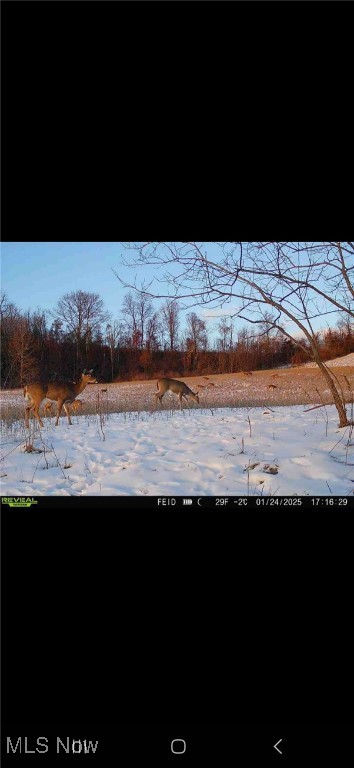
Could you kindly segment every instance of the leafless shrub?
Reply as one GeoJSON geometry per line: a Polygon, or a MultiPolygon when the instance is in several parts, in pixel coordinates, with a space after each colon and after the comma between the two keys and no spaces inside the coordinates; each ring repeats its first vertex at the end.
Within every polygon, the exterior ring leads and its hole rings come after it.
{"type": "Polygon", "coordinates": [[[249,425],[249,429],[250,439],[252,436],[252,431],[250,418],[248,415],[247,418],[249,425]]]}
{"type": "Polygon", "coordinates": [[[38,454],[43,453],[43,450],[35,447],[33,444],[29,443],[25,445],[24,449],[24,453],[34,453],[38,454]]]}

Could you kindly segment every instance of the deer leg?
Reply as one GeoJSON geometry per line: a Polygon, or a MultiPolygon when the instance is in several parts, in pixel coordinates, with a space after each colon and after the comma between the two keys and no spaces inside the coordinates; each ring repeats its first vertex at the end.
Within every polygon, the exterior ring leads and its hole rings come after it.
{"type": "Polygon", "coordinates": [[[69,424],[72,425],[71,419],[70,416],[69,403],[64,403],[64,409],[68,417],[69,424]]]}
{"type": "Polygon", "coordinates": [[[156,392],[156,398],[159,402],[161,407],[162,407],[162,403],[161,403],[163,395],[158,392],[157,394],[156,392]]]}
{"type": "Polygon", "coordinates": [[[59,421],[59,417],[60,417],[63,406],[63,400],[58,400],[57,403],[58,410],[57,415],[56,421],[55,425],[58,426],[59,421]]]}
{"type": "Polygon", "coordinates": [[[36,403],[33,407],[33,411],[36,418],[39,423],[40,426],[43,427],[43,423],[39,415],[39,413],[38,411],[39,405],[36,405],[36,403]]]}
{"type": "Polygon", "coordinates": [[[29,428],[29,418],[31,407],[32,406],[26,406],[25,409],[25,424],[26,428],[29,428]]]}
{"type": "Polygon", "coordinates": [[[44,416],[49,416],[50,419],[53,414],[52,410],[53,402],[49,402],[45,404],[44,409],[44,416]]]}
{"type": "Polygon", "coordinates": [[[180,406],[180,410],[182,410],[182,393],[179,393],[178,398],[179,396],[180,406]]]}

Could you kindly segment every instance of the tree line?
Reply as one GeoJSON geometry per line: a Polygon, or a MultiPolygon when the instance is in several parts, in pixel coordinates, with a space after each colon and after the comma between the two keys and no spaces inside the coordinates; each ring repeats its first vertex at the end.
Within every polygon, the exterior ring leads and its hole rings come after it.
{"type": "MultiPolygon", "coordinates": [[[[330,328],[333,324],[332,318],[338,314],[352,323],[354,319],[354,242],[325,241],[321,242],[280,242],[276,241],[256,242],[231,241],[210,243],[190,242],[171,243],[164,242],[124,243],[123,265],[136,269],[148,265],[154,268],[153,277],[149,284],[149,296],[162,299],[172,292],[189,306],[228,307],[230,319],[244,319],[250,327],[265,328],[265,333],[278,332],[316,363],[330,390],[339,418],[339,427],[351,424],[348,416],[344,392],[336,374],[323,360],[322,340],[315,328],[319,319],[330,328]]],[[[115,274],[122,284],[139,292],[136,281],[132,287],[115,274]]]]}
{"type": "MultiPolygon", "coordinates": [[[[247,326],[236,329],[232,318],[221,317],[216,324],[212,336],[205,321],[192,311],[187,313],[183,327],[178,301],[167,298],[157,311],[147,294],[129,291],[122,300],[121,319],[112,320],[98,294],[78,290],[63,295],[52,312],[41,310],[23,312],[3,293],[0,304],[1,326],[1,388],[12,388],[22,386],[38,378],[54,381],[62,379],[76,380],[84,368],[95,368],[95,374],[102,382],[170,376],[206,375],[271,368],[283,365],[297,365],[312,359],[309,341],[305,336],[296,340],[287,337],[277,329],[265,313],[257,331],[247,326]]],[[[354,325],[347,314],[339,320],[336,326],[316,335],[320,358],[324,360],[354,352],[354,325]]]]}

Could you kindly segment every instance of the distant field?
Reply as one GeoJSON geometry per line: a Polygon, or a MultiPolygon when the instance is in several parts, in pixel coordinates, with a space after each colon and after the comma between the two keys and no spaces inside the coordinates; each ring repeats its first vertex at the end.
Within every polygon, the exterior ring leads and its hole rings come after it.
{"type": "MultiPolygon", "coordinates": [[[[194,391],[199,391],[200,406],[190,403],[190,408],[201,408],[210,409],[228,407],[244,407],[261,406],[268,407],[303,404],[308,406],[332,402],[331,395],[324,379],[319,370],[308,365],[294,368],[256,371],[250,374],[242,373],[189,377],[179,377],[194,391]]],[[[108,384],[88,385],[80,397],[83,402],[82,416],[73,415],[73,421],[98,410],[107,413],[135,411],[154,411],[160,408],[155,398],[156,388],[156,379],[148,381],[136,381],[108,384]]],[[[23,418],[24,410],[23,389],[0,391],[1,420],[8,424],[23,418]]],[[[353,402],[354,382],[354,373],[353,354],[341,359],[352,364],[340,366],[338,360],[328,365],[335,365],[335,373],[342,387],[347,402],[353,402]]],[[[162,404],[163,409],[179,408],[178,398],[167,393],[164,397],[162,404]]]]}

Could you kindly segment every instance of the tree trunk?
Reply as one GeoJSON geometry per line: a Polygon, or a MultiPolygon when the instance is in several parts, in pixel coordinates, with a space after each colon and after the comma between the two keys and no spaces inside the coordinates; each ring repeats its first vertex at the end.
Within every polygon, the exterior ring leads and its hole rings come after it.
{"type": "Polygon", "coordinates": [[[329,386],[332,393],[333,399],[334,404],[337,410],[339,417],[339,422],[338,427],[346,427],[349,423],[346,411],[345,403],[342,398],[330,373],[319,357],[318,358],[316,354],[316,362],[322,374],[325,378],[329,386]]]}

